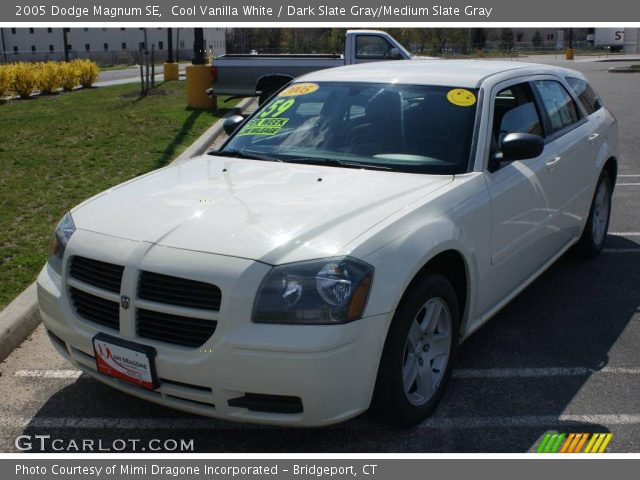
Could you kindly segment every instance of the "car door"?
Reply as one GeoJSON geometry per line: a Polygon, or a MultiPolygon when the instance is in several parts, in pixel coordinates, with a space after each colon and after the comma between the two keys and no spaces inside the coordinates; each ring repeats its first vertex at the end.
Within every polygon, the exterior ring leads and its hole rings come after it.
{"type": "Polygon", "coordinates": [[[586,221],[592,200],[595,169],[598,163],[598,159],[607,131],[609,117],[598,95],[585,80],[575,77],[565,77],[565,81],[578,104],[582,109],[588,121],[582,132],[582,144],[583,156],[577,157],[573,173],[578,177],[583,190],[567,208],[569,212],[582,220],[582,226],[586,221]]]}
{"type": "Polygon", "coordinates": [[[591,199],[591,183],[592,169],[597,151],[592,142],[597,141],[598,135],[594,133],[592,124],[559,78],[549,76],[545,78],[538,78],[532,82],[540,103],[548,134],[545,140],[545,152],[549,174],[549,189],[550,201],[558,207],[550,220],[550,226],[560,234],[564,244],[579,236],[591,199]]]}
{"type": "MultiPolygon", "coordinates": [[[[484,307],[487,311],[525,281],[551,258],[562,247],[562,239],[549,223],[559,208],[552,191],[554,187],[553,172],[548,164],[552,151],[546,147],[543,154],[536,158],[502,164],[496,169],[486,168],[484,172],[492,204],[491,272],[484,287],[484,307]]],[[[529,81],[515,80],[496,85],[491,92],[490,117],[491,137],[488,142],[492,145],[489,156],[499,151],[499,142],[509,133],[528,133],[545,136],[544,120],[529,81]]]]}

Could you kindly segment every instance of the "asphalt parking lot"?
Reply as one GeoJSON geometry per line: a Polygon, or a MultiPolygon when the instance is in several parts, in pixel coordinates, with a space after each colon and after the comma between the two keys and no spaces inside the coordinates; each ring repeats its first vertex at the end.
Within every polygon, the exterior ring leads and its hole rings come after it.
{"type": "Polygon", "coordinates": [[[401,431],[388,428],[365,415],[340,425],[319,429],[289,429],[228,423],[189,415],[144,402],[111,389],[75,371],[54,350],[41,327],[0,365],[0,452],[16,451],[15,438],[19,435],[45,435],[66,440],[101,439],[106,446],[114,439],[139,439],[144,446],[151,439],[193,439],[196,452],[531,452],[546,430],[569,432],[613,432],[609,452],[640,452],[640,246],[640,115],[639,74],[606,74],[612,63],[574,62],[572,67],[583,71],[618,118],[620,130],[621,160],[607,250],[597,259],[583,262],[568,253],[492,320],[461,346],[456,369],[446,394],[433,417],[414,429],[401,431]]]}

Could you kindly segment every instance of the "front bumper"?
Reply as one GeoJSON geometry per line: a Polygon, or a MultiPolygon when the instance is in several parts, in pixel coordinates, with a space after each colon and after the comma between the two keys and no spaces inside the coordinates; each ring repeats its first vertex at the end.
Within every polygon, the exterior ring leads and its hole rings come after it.
{"type": "MultiPolygon", "coordinates": [[[[189,412],[228,420],[282,425],[319,426],[339,422],[355,416],[366,410],[370,403],[390,315],[371,316],[358,321],[342,325],[311,326],[256,324],[250,321],[252,302],[247,302],[247,298],[253,298],[261,280],[269,267],[252,261],[196,252],[190,252],[153,246],[145,249],[143,263],[158,262],[160,248],[170,270],[177,268],[203,279],[202,269],[225,272],[226,279],[216,278],[216,282],[223,285],[223,303],[219,313],[218,327],[212,337],[199,348],[189,348],[137,337],[133,326],[127,323],[127,312],[121,311],[119,332],[80,319],[70,302],[64,278],[45,265],[37,280],[39,305],[45,326],[56,349],[75,366],[100,381],[129,394],[170,407],[189,412]],[[154,391],[145,390],[97,372],[93,352],[92,337],[101,332],[157,348],[156,369],[162,385],[154,391]],[[302,404],[302,412],[285,413],[232,406],[228,403],[247,394],[299,397],[302,404]]],[[[118,244],[109,250],[116,252],[140,247],[89,232],[77,232],[68,246],[67,257],[74,253],[91,256],[91,252],[83,251],[83,245],[91,245],[95,252],[106,250],[99,248],[101,243],[118,244]]],[[[127,278],[134,279],[135,261],[129,255],[122,286],[123,291],[134,287],[128,284],[127,278]]]]}

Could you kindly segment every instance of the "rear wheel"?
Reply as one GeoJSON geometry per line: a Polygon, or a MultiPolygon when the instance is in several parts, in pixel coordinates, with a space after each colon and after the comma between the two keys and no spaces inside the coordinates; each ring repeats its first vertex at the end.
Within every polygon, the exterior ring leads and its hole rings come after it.
{"type": "Polygon", "coordinates": [[[582,235],[576,246],[576,252],[581,256],[585,258],[592,258],[600,254],[606,242],[608,228],[610,220],[612,189],[612,181],[609,174],[605,169],[602,173],[598,181],[586,225],[582,235]]]}
{"type": "Polygon", "coordinates": [[[444,392],[451,370],[456,351],[459,327],[459,309],[455,290],[446,278],[438,274],[431,274],[424,277],[408,292],[398,309],[391,324],[380,365],[374,401],[374,411],[382,420],[397,426],[409,426],[422,421],[432,413],[444,392]]]}

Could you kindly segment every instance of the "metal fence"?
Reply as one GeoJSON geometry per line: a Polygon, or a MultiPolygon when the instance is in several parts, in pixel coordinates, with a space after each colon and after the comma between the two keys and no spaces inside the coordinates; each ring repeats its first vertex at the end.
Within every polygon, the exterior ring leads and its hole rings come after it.
{"type": "MultiPolygon", "coordinates": [[[[503,57],[513,59],[533,55],[548,55],[557,58],[565,55],[568,45],[558,46],[535,46],[530,44],[520,43],[515,44],[508,48],[503,45],[496,43],[488,43],[480,50],[476,50],[468,47],[464,48],[454,45],[447,44],[435,55],[447,58],[463,57],[503,57]]],[[[621,49],[612,49],[608,47],[596,47],[582,44],[584,45],[573,45],[574,56],[590,56],[607,57],[617,53],[621,53],[621,49]]],[[[433,55],[433,51],[422,51],[416,50],[411,52],[418,55],[433,55]]]]}
{"type": "MultiPolygon", "coordinates": [[[[71,50],[68,53],[69,60],[78,59],[89,59],[94,61],[100,66],[123,65],[131,65],[140,63],[140,52],[136,50],[91,50],[87,51],[71,50]]],[[[61,50],[57,51],[13,51],[0,54],[0,63],[29,62],[64,61],[65,59],[64,51],[61,50]]],[[[174,62],[177,54],[178,60],[191,60],[193,57],[193,50],[189,49],[179,49],[174,55],[174,62]]],[[[166,61],[168,53],[166,50],[157,50],[156,48],[154,55],[156,62],[162,62],[166,61]]]]}

